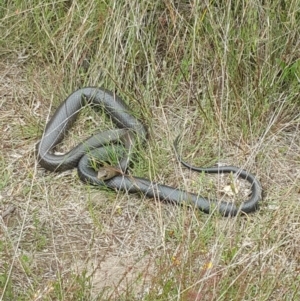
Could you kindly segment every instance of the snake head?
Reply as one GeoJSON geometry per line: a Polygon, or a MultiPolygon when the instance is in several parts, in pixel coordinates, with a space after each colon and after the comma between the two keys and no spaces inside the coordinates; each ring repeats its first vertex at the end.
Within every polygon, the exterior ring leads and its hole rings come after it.
{"type": "Polygon", "coordinates": [[[112,166],[103,166],[99,168],[98,169],[97,178],[100,180],[108,180],[118,175],[119,175],[123,174],[122,170],[116,168],[112,166]]]}

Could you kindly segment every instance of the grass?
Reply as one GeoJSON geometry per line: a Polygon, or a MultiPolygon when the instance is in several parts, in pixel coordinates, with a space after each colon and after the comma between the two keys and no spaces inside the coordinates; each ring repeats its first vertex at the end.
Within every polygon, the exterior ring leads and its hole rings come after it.
{"type": "MultiPolygon", "coordinates": [[[[0,5],[0,95],[1,165],[0,194],[0,300],[219,300],[299,300],[299,245],[300,239],[299,216],[299,83],[300,79],[299,40],[299,1],[212,1],[87,1],[83,0],[65,1],[46,0],[2,1],[0,5]],[[140,149],[131,170],[132,174],[212,197],[225,197],[222,192],[230,179],[193,173],[180,166],[174,153],[173,142],[179,133],[183,137],[180,149],[186,161],[199,166],[208,166],[218,162],[240,166],[257,175],[263,185],[264,198],[257,213],[225,219],[215,214],[207,215],[187,206],[178,207],[139,195],[131,195],[92,188],[80,182],[75,170],[58,174],[46,172],[37,165],[34,152],[35,144],[40,138],[47,121],[61,101],[74,90],[85,86],[101,86],[117,92],[130,106],[135,114],[147,127],[149,134],[147,145],[140,149]]],[[[62,147],[64,151],[84,138],[86,134],[103,127],[102,116],[85,109],[62,147]]]]}

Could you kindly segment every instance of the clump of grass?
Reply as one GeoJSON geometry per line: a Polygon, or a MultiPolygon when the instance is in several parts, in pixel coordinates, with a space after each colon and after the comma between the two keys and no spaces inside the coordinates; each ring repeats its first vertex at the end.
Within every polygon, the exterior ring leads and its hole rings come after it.
{"type": "MultiPolygon", "coordinates": [[[[0,299],[10,300],[206,300],[298,300],[299,199],[299,81],[300,75],[299,52],[299,21],[298,2],[272,1],[162,1],[48,1],[29,0],[25,1],[10,1],[0,4],[1,106],[0,124],[2,143],[1,147],[0,218],[1,232],[0,255],[0,299]],[[264,196],[260,212],[227,220],[215,214],[206,215],[188,206],[179,207],[138,196],[103,191],[80,184],[75,171],[51,175],[39,168],[35,162],[34,143],[39,139],[47,119],[62,100],[74,90],[87,85],[100,86],[113,90],[128,103],[133,112],[148,128],[149,140],[137,150],[130,173],[191,191],[201,182],[201,194],[211,195],[209,187],[222,190],[222,179],[193,175],[178,165],[172,144],[178,133],[182,136],[180,149],[186,160],[196,165],[210,165],[217,162],[241,166],[256,174],[263,184],[264,196]]],[[[86,110],[70,135],[68,145],[99,128],[96,113],[86,110]]]]}

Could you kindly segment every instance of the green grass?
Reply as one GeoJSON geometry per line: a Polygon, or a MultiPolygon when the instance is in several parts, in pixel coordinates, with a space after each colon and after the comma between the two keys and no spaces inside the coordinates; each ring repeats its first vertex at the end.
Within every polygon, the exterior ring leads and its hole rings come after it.
{"type": "MultiPolygon", "coordinates": [[[[0,300],[196,300],[299,300],[299,243],[300,239],[299,216],[299,144],[300,20],[299,0],[251,1],[128,1],[47,0],[9,1],[0,0],[0,109],[1,152],[0,157],[0,300]],[[174,152],[173,141],[180,133],[182,137],[179,149],[186,161],[196,166],[208,166],[218,163],[241,166],[257,175],[263,186],[265,196],[257,213],[226,219],[215,213],[208,215],[188,206],[180,207],[135,195],[102,190],[80,183],[76,171],[49,174],[37,166],[34,150],[48,119],[60,103],[73,91],[84,86],[100,86],[114,91],[128,103],[133,112],[147,127],[150,139],[136,151],[130,173],[217,199],[224,197],[224,187],[232,184],[233,179],[192,173],[179,165],[174,152]]],[[[66,150],[97,130],[112,127],[101,113],[85,108],[61,149],[66,150]]],[[[239,194],[248,188],[242,185],[239,194]]]]}

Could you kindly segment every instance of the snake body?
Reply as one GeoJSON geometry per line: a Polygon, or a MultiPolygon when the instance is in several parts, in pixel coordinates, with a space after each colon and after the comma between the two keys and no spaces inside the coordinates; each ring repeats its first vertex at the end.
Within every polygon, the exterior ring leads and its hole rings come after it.
{"type": "MultiPolygon", "coordinates": [[[[207,213],[211,212],[215,206],[222,216],[234,216],[240,212],[247,213],[254,211],[258,208],[258,203],[261,199],[262,191],[260,183],[255,176],[245,170],[232,166],[204,168],[200,168],[192,166],[185,162],[179,157],[179,161],[189,169],[207,173],[237,173],[238,176],[248,181],[251,185],[251,197],[238,207],[234,203],[214,200],[202,197],[196,194],[169,186],[153,182],[147,179],[128,175],[126,172],[130,158],[132,148],[137,140],[145,141],[146,137],[146,130],[142,123],[131,114],[129,109],[122,99],[111,92],[102,88],[87,87],[78,90],[71,94],[59,107],[47,125],[42,138],[37,147],[37,155],[40,165],[46,169],[52,171],[61,171],[71,169],[77,167],[79,176],[81,180],[93,185],[105,186],[115,190],[133,193],[139,192],[149,197],[180,204],[184,204],[189,203],[207,213]],[[100,105],[112,119],[118,128],[93,135],[64,155],[57,155],[53,153],[53,150],[58,143],[62,141],[67,131],[72,125],[75,120],[80,109],[87,104],[100,105]],[[119,172],[115,173],[113,177],[107,180],[99,179],[97,173],[91,166],[91,158],[96,158],[105,161],[107,157],[108,148],[107,144],[118,143],[121,141],[125,148],[120,145],[116,145],[113,149],[117,152],[120,159],[119,172]]],[[[177,138],[174,144],[176,150],[178,142],[177,138]]]]}
{"type": "MultiPolygon", "coordinates": [[[[130,114],[130,110],[123,100],[108,90],[91,87],[86,87],[73,92],[57,109],[55,113],[47,124],[43,136],[36,149],[40,165],[46,169],[52,171],[64,171],[76,167],[81,157],[87,152],[112,142],[117,142],[126,136],[130,135],[129,131],[134,132],[137,137],[144,140],[146,136],[146,131],[142,123],[130,114]],[[99,106],[104,109],[107,114],[111,117],[113,122],[119,127],[118,129],[110,130],[96,134],[81,143],[64,155],[53,154],[53,150],[62,140],[68,130],[73,124],[76,119],[79,112],[87,104],[94,105],[95,109],[99,106]]],[[[133,139],[133,134],[130,138],[133,139]]]]}

